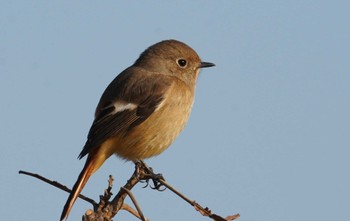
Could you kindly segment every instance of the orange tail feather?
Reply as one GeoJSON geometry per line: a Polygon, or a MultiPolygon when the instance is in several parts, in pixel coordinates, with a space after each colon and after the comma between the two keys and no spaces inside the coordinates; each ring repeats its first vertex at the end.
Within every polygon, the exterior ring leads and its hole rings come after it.
{"type": "Polygon", "coordinates": [[[88,180],[98,167],[95,163],[96,162],[89,157],[88,158],[83,169],[80,174],[75,184],[74,185],[72,190],[63,209],[60,220],[62,221],[67,219],[70,212],[77,198],[81,192],[88,180]]]}

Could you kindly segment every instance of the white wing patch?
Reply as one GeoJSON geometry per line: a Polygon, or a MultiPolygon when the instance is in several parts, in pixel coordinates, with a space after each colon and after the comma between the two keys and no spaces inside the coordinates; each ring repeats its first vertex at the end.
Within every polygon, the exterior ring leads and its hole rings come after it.
{"type": "Polygon", "coordinates": [[[113,114],[117,114],[115,113],[121,112],[125,110],[132,110],[136,109],[138,105],[137,105],[133,103],[128,103],[121,101],[115,101],[113,104],[114,108],[115,106],[115,111],[114,109],[113,114]]]}
{"type": "Polygon", "coordinates": [[[161,103],[159,103],[154,111],[155,113],[157,111],[164,105],[165,101],[166,98],[162,100],[161,103]]]}

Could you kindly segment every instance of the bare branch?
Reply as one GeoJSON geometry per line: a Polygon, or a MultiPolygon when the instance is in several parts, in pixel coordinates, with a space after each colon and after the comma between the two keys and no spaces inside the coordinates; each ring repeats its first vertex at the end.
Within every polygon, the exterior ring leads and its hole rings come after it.
{"type": "MultiPolygon", "coordinates": [[[[50,180],[38,174],[36,174],[29,172],[21,170],[20,169],[19,174],[29,175],[28,176],[34,177],[45,182],[62,190],[69,193],[71,192],[71,189],[59,183],[60,182],[50,180]]],[[[92,199],[81,194],[80,193],[78,197],[90,203],[94,206],[95,206],[99,205],[93,200],[92,199]]]]}
{"type": "Polygon", "coordinates": [[[201,205],[196,202],[191,200],[187,197],[178,191],[169,184],[164,180],[163,179],[159,179],[159,182],[174,193],[194,207],[196,211],[198,211],[201,215],[210,217],[216,221],[224,221],[233,220],[238,218],[241,216],[238,214],[236,214],[232,216],[227,216],[227,218],[225,219],[218,215],[212,213],[210,209],[207,207],[203,208],[201,205]]]}
{"type": "Polygon", "coordinates": [[[134,204],[137,210],[141,220],[143,221],[147,221],[143,214],[139,205],[136,199],[130,190],[124,189],[127,193],[134,204]]]}
{"type": "Polygon", "coordinates": [[[138,212],[129,205],[125,203],[124,203],[121,209],[122,210],[124,210],[128,212],[136,217],[141,220],[142,220],[142,219],[138,212]]]}
{"type": "MultiPolygon", "coordinates": [[[[135,162],[135,171],[124,186],[120,188],[120,189],[116,196],[110,201],[113,194],[111,191],[113,186],[113,177],[110,175],[108,182],[108,186],[103,195],[100,196],[100,201],[98,204],[91,199],[80,194],[79,197],[93,205],[94,210],[87,210],[83,217],[83,221],[111,221],[114,216],[121,210],[126,210],[143,221],[147,221],[144,216],[135,198],[130,190],[140,181],[144,181],[148,184],[149,180],[153,180],[154,187],[150,188],[160,191],[166,190],[160,187],[165,187],[177,195],[196,209],[201,215],[209,217],[216,221],[228,221],[237,219],[241,216],[239,214],[231,215],[224,218],[216,214],[212,213],[208,207],[203,207],[195,201],[190,199],[166,182],[161,174],[155,174],[152,169],[146,165],[143,161],[135,162]],[[135,206],[137,211],[123,202],[128,194],[135,206]]],[[[31,176],[41,180],[69,193],[72,191],[65,186],[55,181],[52,181],[39,175],[24,171],[19,171],[19,173],[31,176]]]]}

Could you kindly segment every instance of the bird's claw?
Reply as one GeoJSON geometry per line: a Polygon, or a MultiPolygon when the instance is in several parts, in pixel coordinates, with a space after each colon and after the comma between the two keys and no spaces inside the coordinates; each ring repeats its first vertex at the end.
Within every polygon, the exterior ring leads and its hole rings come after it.
{"type": "Polygon", "coordinates": [[[138,177],[141,183],[146,183],[146,184],[143,188],[150,186],[150,188],[156,190],[160,191],[164,191],[166,189],[162,183],[161,184],[160,180],[165,180],[162,174],[156,174],[154,173],[152,168],[148,166],[142,161],[138,161],[137,163],[136,161],[137,173],[138,177]],[[153,186],[149,185],[149,180],[152,180],[153,184],[153,186]]]}
{"type": "Polygon", "coordinates": [[[141,187],[143,188],[147,188],[149,185],[149,179],[145,180],[140,180],[140,183],[146,183],[145,186],[141,187]]]}

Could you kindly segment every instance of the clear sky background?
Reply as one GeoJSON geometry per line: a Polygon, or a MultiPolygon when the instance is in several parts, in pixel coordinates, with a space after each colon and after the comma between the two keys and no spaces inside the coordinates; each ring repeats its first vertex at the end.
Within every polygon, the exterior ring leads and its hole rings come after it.
{"type": "MultiPolygon", "coordinates": [[[[297,0],[289,1],[264,0],[260,1],[230,1],[102,1],[55,1],[1,1],[0,6],[0,177],[0,215],[7,220],[58,220],[67,196],[64,192],[35,179],[16,173],[21,169],[34,172],[72,187],[86,160],[77,160],[92,122],[95,107],[104,89],[115,76],[134,62],[142,51],[152,44],[165,39],[177,39],[185,42],[195,49],[204,61],[214,62],[217,66],[202,71],[198,83],[194,108],[187,127],[173,145],[160,156],[146,161],[158,172],[162,172],[168,182],[192,199],[224,216],[240,212],[242,221],[346,220],[349,216],[350,200],[350,116],[350,1],[297,0]]],[[[146,216],[152,220],[208,220],[169,191],[160,192],[144,189],[140,185],[134,188],[134,193],[146,216]]],[[[89,181],[82,193],[96,200],[106,187],[109,173],[115,177],[115,190],[124,184],[133,171],[133,164],[111,157],[89,181]]],[[[81,215],[92,206],[78,199],[68,220],[81,220],[81,215]]],[[[125,212],[121,212],[114,220],[137,220],[125,212]]]]}

